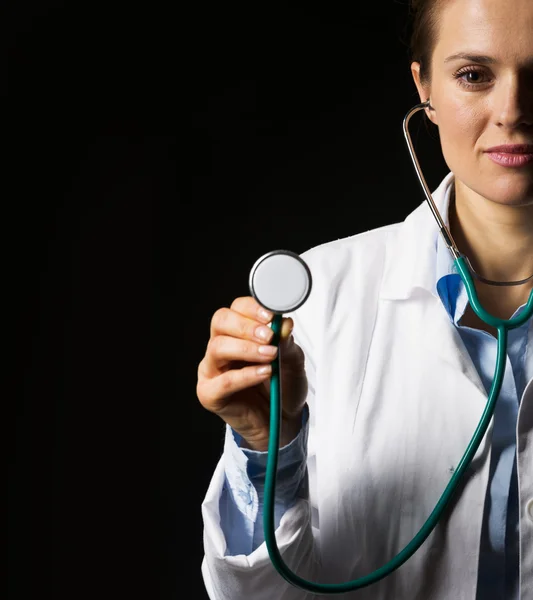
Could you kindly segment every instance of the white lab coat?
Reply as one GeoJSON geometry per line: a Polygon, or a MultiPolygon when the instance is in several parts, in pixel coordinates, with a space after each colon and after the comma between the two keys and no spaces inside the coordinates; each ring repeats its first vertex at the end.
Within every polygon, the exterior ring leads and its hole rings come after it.
{"type": "MultiPolygon", "coordinates": [[[[318,582],[344,582],[368,574],[393,558],[418,532],[439,499],[474,432],[487,400],[485,389],[458,332],[450,320],[435,289],[437,225],[425,200],[402,222],[318,246],[302,254],[313,274],[313,287],[308,301],[293,314],[295,340],[304,349],[310,389],[307,401],[310,409],[308,455],[310,500],[299,500],[283,517],[275,535],[284,559],[299,576],[318,582]]],[[[491,425],[463,482],[439,524],[415,555],[388,577],[368,587],[335,597],[362,600],[475,600],[480,539],[489,468],[491,425]]],[[[219,501],[224,479],[223,457],[214,472],[202,506],[205,554],[201,570],[211,600],[299,600],[316,597],[286,583],[271,565],[265,542],[249,555],[225,556],[226,543],[219,522],[219,501]]],[[[520,600],[533,600],[533,379],[525,387],[518,414],[517,437],[520,520],[520,600]]],[[[450,172],[433,194],[436,204],[442,209],[445,187],[453,177],[450,172]]]]}

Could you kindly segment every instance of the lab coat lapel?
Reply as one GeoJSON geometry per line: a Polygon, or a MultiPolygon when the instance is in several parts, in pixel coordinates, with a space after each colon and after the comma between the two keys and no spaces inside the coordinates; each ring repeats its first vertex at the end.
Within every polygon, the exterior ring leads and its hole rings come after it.
{"type": "Polygon", "coordinates": [[[519,409],[517,426],[519,431],[533,431],[533,377],[526,385],[521,398],[519,409]]]}
{"type": "MultiPolygon", "coordinates": [[[[425,199],[389,237],[382,289],[380,293],[380,299],[399,301],[425,301],[424,314],[424,324],[422,338],[427,350],[452,366],[455,371],[464,375],[481,393],[480,401],[484,401],[487,395],[481,379],[469,354],[458,332],[449,317],[436,289],[436,245],[439,228],[425,199]]],[[[442,215],[445,203],[445,196],[453,182],[453,174],[449,173],[433,193],[433,199],[442,215]]]]}
{"type": "Polygon", "coordinates": [[[428,351],[434,353],[443,361],[451,365],[455,372],[463,374],[480,392],[480,401],[484,402],[487,398],[486,391],[480,376],[465,345],[455,326],[450,320],[446,311],[439,298],[438,303],[434,302],[428,310],[424,332],[424,343],[428,351]]]}

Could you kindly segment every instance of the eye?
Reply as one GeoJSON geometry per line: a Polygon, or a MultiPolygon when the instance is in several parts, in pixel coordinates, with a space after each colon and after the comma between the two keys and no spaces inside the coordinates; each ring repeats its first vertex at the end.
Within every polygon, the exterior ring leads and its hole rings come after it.
{"type": "Polygon", "coordinates": [[[487,83],[482,79],[487,76],[481,69],[471,68],[463,69],[458,71],[453,75],[460,85],[470,88],[479,87],[480,84],[487,83]]]}

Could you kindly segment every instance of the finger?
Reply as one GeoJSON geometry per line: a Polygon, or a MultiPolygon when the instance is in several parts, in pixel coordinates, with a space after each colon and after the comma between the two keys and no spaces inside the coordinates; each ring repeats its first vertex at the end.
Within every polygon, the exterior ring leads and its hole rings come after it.
{"type": "Polygon", "coordinates": [[[217,377],[209,379],[199,379],[197,386],[197,394],[200,401],[205,408],[214,412],[220,411],[226,404],[225,400],[237,392],[250,388],[268,379],[272,371],[271,365],[251,365],[239,369],[229,370],[217,377]]]}
{"type": "Polygon", "coordinates": [[[279,352],[279,358],[283,365],[283,369],[289,370],[293,373],[298,373],[305,370],[305,355],[301,347],[295,343],[293,335],[290,335],[288,339],[283,341],[280,345],[279,352]]]}
{"type": "Polygon", "coordinates": [[[253,296],[246,296],[244,297],[238,297],[232,302],[231,309],[245,316],[266,324],[270,323],[272,321],[274,314],[270,311],[266,309],[260,304],[257,301],[253,296]]]}
{"type": "Polygon", "coordinates": [[[282,319],[282,325],[280,334],[280,338],[283,342],[283,340],[288,340],[289,337],[294,327],[294,322],[292,318],[291,317],[287,317],[282,319]]]}
{"type": "Polygon", "coordinates": [[[305,355],[301,347],[295,343],[293,332],[294,322],[289,316],[282,324],[281,337],[279,345],[280,349],[279,358],[284,362],[285,368],[288,368],[292,371],[297,372],[304,369],[305,365],[305,355]]]}
{"type": "Polygon", "coordinates": [[[217,375],[229,364],[236,361],[243,361],[247,363],[260,363],[272,361],[278,352],[278,347],[271,345],[258,343],[253,341],[241,339],[229,336],[220,335],[210,339],[206,355],[206,377],[212,377],[217,375]]]}
{"type": "Polygon", "coordinates": [[[265,323],[246,316],[230,308],[221,308],[214,313],[211,322],[211,339],[219,335],[223,335],[265,343],[269,343],[273,336],[273,330],[265,323]]]}

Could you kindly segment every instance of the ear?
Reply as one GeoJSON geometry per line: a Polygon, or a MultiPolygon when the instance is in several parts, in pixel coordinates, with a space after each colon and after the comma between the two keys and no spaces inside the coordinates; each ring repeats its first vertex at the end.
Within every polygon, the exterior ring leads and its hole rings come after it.
{"type": "MultiPolygon", "coordinates": [[[[430,98],[430,90],[429,86],[422,84],[420,80],[420,62],[411,62],[411,71],[421,102],[424,102],[430,98]]],[[[438,125],[438,122],[436,112],[434,108],[432,109],[426,108],[425,111],[427,117],[436,125],[438,125]]]]}

